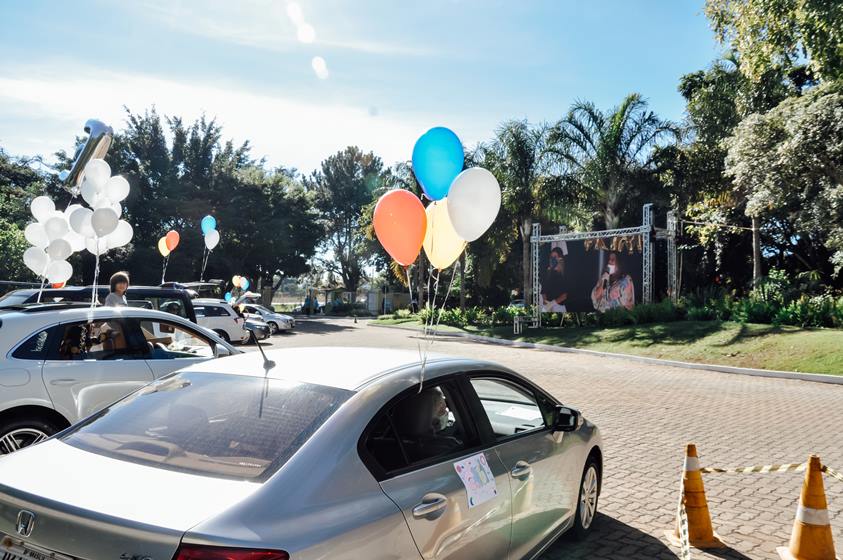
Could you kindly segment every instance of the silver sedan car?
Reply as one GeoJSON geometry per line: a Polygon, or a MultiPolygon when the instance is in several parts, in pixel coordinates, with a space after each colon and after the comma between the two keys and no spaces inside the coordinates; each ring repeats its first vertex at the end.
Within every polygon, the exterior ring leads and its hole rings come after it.
{"type": "Polygon", "coordinates": [[[256,352],[196,364],[157,381],[40,444],[0,458],[0,556],[6,560],[29,559],[141,560],[492,559],[536,557],[566,529],[585,536],[595,518],[603,464],[598,428],[518,374],[493,363],[431,355],[423,365],[416,352],[360,348],[293,348],[268,352],[266,361],[256,352]]]}

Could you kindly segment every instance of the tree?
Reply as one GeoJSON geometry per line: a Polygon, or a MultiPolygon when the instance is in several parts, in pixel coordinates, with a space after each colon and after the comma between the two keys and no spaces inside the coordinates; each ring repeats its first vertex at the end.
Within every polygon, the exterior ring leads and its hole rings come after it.
{"type": "Polygon", "coordinates": [[[783,236],[787,251],[794,255],[809,271],[822,267],[822,253],[812,248],[826,246],[834,252],[832,259],[837,274],[843,267],[843,86],[831,83],[817,88],[802,96],[788,99],[766,114],[755,114],[742,121],[728,142],[728,154],[726,158],[726,172],[747,198],[746,214],[757,219],[764,215],[770,222],[789,229],[790,235],[783,236]]]}
{"type": "Polygon", "coordinates": [[[743,61],[741,71],[752,81],[759,81],[769,70],[782,70],[786,72],[800,65],[802,60],[807,59],[811,72],[820,79],[835,79],[843,76],[843,3],[833,0],[706,0],[705,11],[720,41],[739,53],[743,61]]]}
{"type": "Polygon", "coordinates": [[[544,202],[548,207],[560,201],[553,200],[557,185],[554,177],[549,176],[550,162],[547,156],[547,127],[543,124],[532,126],[526,121],[513,120],[504,122],[497,130],[494,139],[489,145],[479,147],[477,157],[484,162],[484,166],[496,176],[502,188],[502,201],[505,211],[500,214],[496,222],[507,216],[513,220],[521,240],[521,281],[525,301],[530,301],[532,290],[530,259],[530,240],[534,220],[544,213],[544,202]]]}
{"type": "Polygon", "coordinates": [[[371,152],[364,154],[357,146],[351,146],[323,160],[320,171],[316,171],[305,182],[306,188],[313,194],[319,219],[325,231],[323,247],[332,253],[333,260],[323,259],[327,272],[338,274],[347,291],[356,291],[364,274],[364,266],[371,256],[361,218],[364,207],[372,202],[374,192],[381,186],[382,161],[371,152]]]}
{"type": "Polygon", "coordinates": [[[589,102],[576,102],[565,117],[550,132],[551,149],[567,169],[564,179],[593,204],[599,204],[606,229],[618,228],[621,222],[624,212],[630,210],[630,202],[639,187],[655,174],[655,148],[665,140],[676,140],[678,129],[673,123],[659,118],[647,108],[647,102],[638,94],[629,94],[619,106],[607,112],[602,112],[589,102]]]}

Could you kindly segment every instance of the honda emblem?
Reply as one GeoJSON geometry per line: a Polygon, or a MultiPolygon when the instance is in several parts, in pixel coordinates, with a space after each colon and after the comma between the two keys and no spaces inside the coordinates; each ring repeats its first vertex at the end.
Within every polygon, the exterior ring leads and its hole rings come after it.
{"type": "Polygon", "coordinates": [[[16,531],[20,536],[27,538],[31,535],[35,525],[35,514],[29,511],[22,510],[17,514],[16,531]]]}

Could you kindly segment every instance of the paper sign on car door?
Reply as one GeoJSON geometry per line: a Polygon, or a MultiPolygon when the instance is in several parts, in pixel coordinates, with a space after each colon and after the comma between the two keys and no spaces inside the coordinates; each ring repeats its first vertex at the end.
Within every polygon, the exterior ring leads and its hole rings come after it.
{"type": "Polygon", "coordinates": [[[488,465],[484,454],[482,453],[461,460],[453,464],[458,475],[466,488],[469,508],[472,508],[496,497],[497,493],[495,478],[488,465]]]}

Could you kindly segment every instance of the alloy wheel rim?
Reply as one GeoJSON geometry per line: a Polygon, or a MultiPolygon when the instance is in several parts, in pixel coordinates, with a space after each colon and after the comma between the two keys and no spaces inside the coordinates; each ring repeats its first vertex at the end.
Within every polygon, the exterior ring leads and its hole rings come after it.
{"type": "Polygon", "coordinates": [[[269,324],[271,334],[275,334],[277,333],[279,329],[278,325],[273,322],[269,324]]]}
{"type": "Polygon", "coordinates": [[[597,473],[594,466],[589,466],[584,477],[580,497],[580,521],[583,528],[588,529],[593,521],[596,513],[598,492],[597,473]]]}
{"type": "Polygon", "coordinates": [[[8,454],[46,439],[48,435],[40,430],[32,428],[20,428],[6,433],[0,436],[0,455],[8,454]]]}

